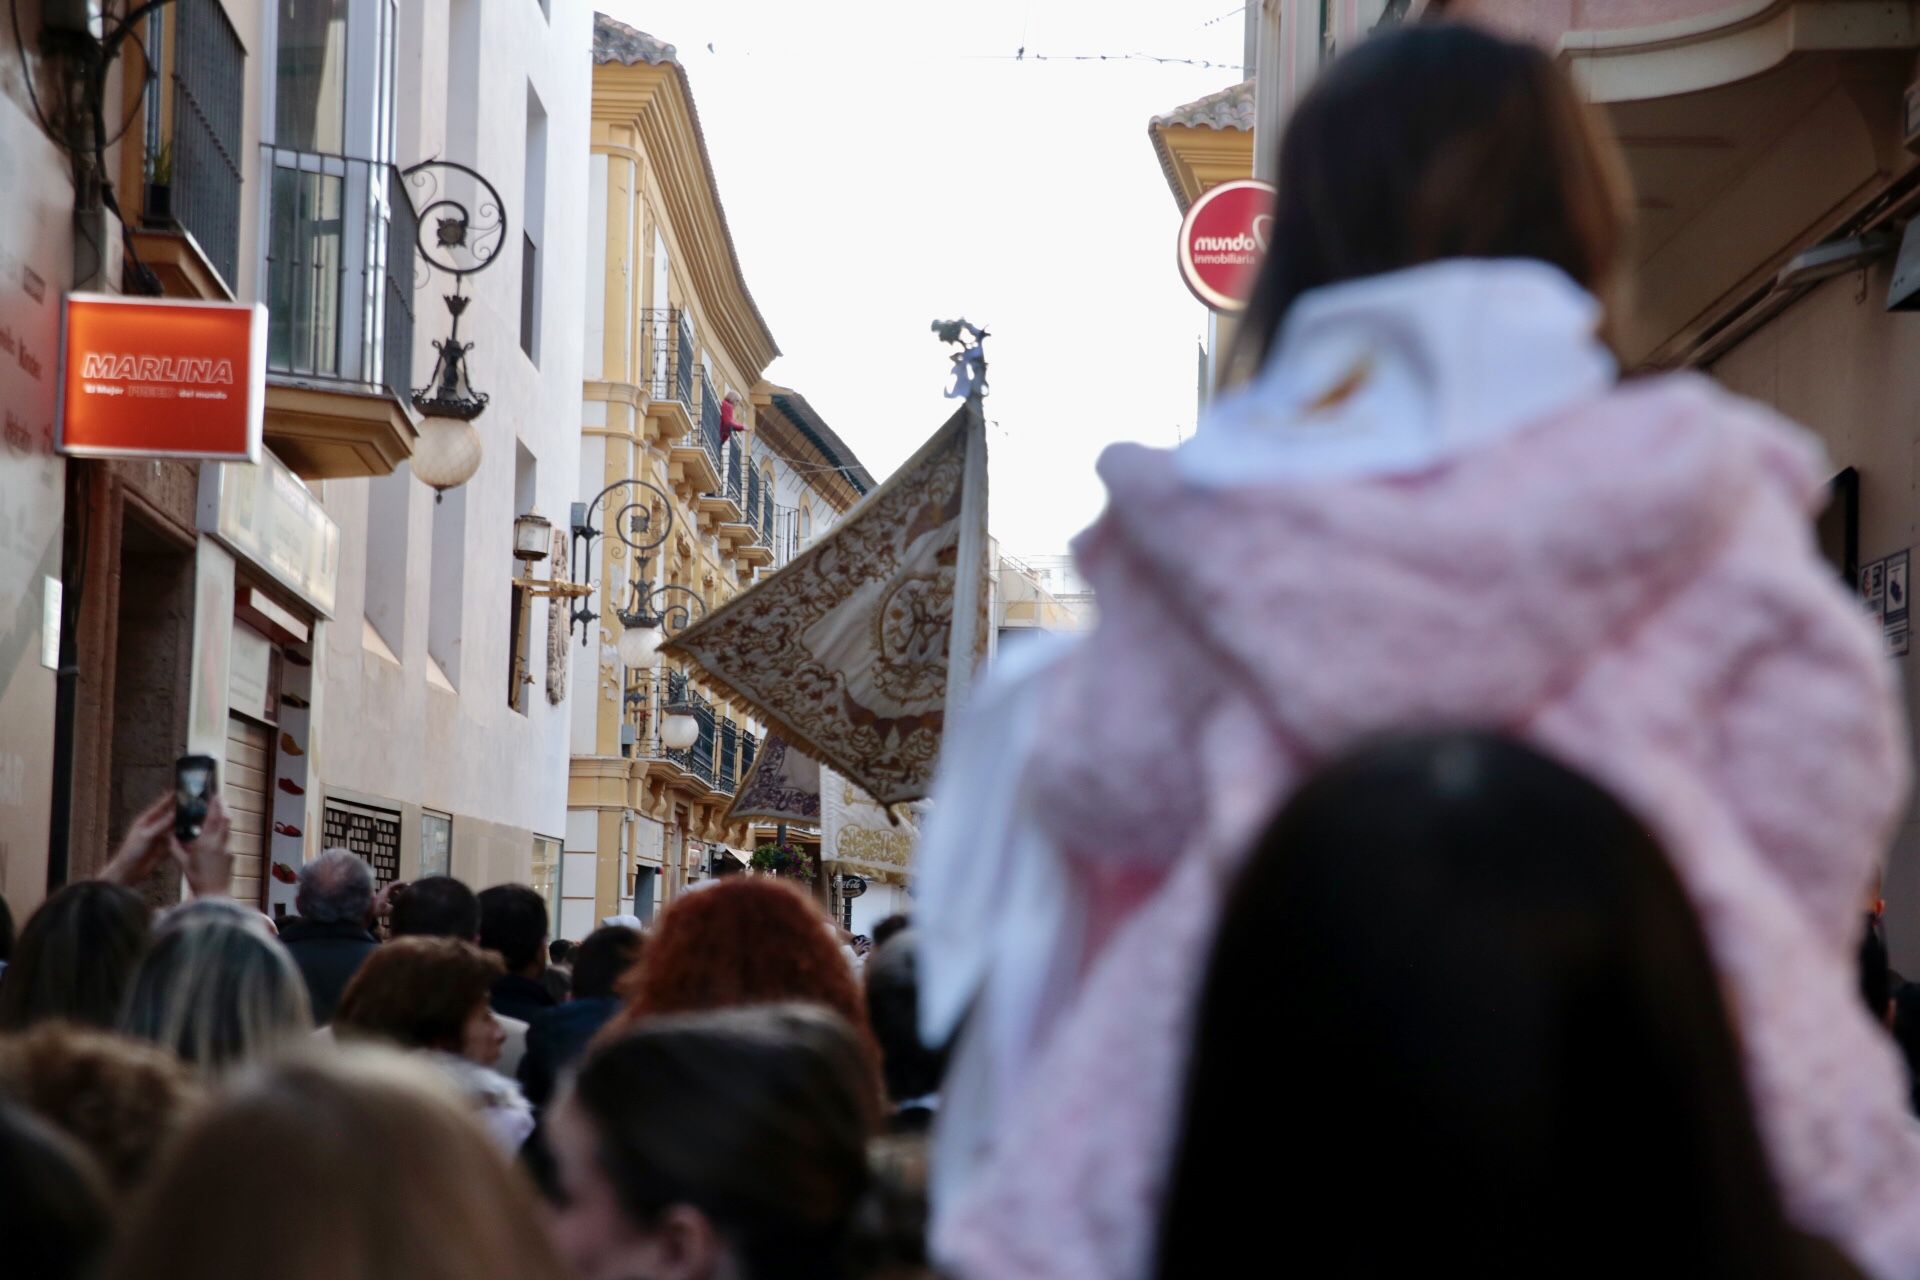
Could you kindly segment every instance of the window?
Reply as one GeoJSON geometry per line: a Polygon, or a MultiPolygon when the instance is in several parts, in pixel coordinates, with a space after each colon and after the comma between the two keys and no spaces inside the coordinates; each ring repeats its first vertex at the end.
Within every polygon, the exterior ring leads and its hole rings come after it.
{"type": "MultiPolygon", "coordinates": [[[[527,712],[528,700],[527,690],[535,680],[531,670],[531,638],[534,601],[522,587],[510,586],[508,665],[508,704],[523,716],[527,712]]],[[[534,510],[537,490],[537,461],[522,441],[516,441],[515,515],[534,510]]]]}
{"type": "Polygon", "coordinates": [[[537,363],[536,334],[538,308],[537,301],[539,282],[538,248],[531,234],[524,236],[521,282],[520,343],[522,351],[537,363]]]}
{"type": "Polygon", "coordinates": [[[535,835],[532,841],[530,884],[547,902],[549,907],[549,929],[553,932],[556,916],[555,906],[560,869],[561,843],[558,839],[535,835]]]}
{"type": "Polygon", "coordinates": [[[544,238],[544,201],[546,184],[547,114],[530,84],[527,93],[527,117],[525,147],[523,216],[524,222],[520,316],[520,345],[527,356],[538,364],[542,282],[539,247],[544,238]]]}
{"type": "Polygon", "coordinates": [[[386,385],[403,394],[411,372],[412,208],[393,165],[397,0],[276,0],[267,17],[269,119],[263,128],[262,184],[266,298],[270,312],[269,367],[274,372],[386,385]]]}
{"type": "Polygon", "coordinates": [[[421,823],[421,848],[418,878],[451,875],[451,838],[452,818],[448,815],[423,809],[421,823]]]}
{"type": "Polygon", "coordinates": [[[273,140],[278,145],[299,151],[343,153],[346,129],[349,0],[277,0],[274,51],[275,62],[273,84],[274,121],[273,140]]]}
{"type": "Polygon", "coordinates": [[[410,501],[414,487],[409,466],[403,465],[388,475],[372,478],[367,485],[368,515],[366,527],[365,585],[362,615],[395,656],[404,655],[405,617],[408,597],[410,501]]]}
{"type": "Polygon", "coordinates": [[[442,493],[432,508],[433,525],[429,582],[428,653],[446,687],[457,690],[461,682],[461,638],[465,589],[466,505],[468,486],[442,493]]]}

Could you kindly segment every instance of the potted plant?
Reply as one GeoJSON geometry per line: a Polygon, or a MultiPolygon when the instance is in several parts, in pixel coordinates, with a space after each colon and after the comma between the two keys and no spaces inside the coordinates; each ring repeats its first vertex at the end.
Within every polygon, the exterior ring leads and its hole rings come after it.
{"type": "Polygon", "coordinates": [[[770,844],[757,847],[750,860],[751,869],[759,872],[811,884],[816,879],[816,867],[807,853],[791,844],[770,844]]]}
{"type": "Polygon", "coordinates": [[[148,158],[143,209],[144,219],[150,223],[171,223],[171,184],[172,160],[170,143],[162,143],[148,158]]]}

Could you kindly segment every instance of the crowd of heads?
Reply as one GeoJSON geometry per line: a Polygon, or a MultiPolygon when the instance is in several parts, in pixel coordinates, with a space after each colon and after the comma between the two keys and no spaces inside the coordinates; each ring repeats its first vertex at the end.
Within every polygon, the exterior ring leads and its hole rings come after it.
{"type": "Polygon", "coordinates": [[[544,897],[522,884],[472,888],[444,875],[382,890],[357,855],[330,849],[301,869],[293,916],[278,922],[213,892],[154,913],[132,889],[103,880],[74,883],[48,897],[8,944],[0,977],[0,1216],[14,1260],[38,1278],[253,1275],[264,1256],[291,1276],[440,1277],[830,1277],[893,1274],[920,1250],[857,1232],[861,1207],[880,1195],[869,1148],[889,1127],[893,1096],[926,1100],[938,1079],[913,1052],[896,956],[910,957],[906,934],[872,957],[879,1021],[821,903],[788,883],[743,875],[679,897],[650,929],[615,922],[559,946],[544,897]],[[876,1029],[904,1056],[885,1071],[876,1029]]]}

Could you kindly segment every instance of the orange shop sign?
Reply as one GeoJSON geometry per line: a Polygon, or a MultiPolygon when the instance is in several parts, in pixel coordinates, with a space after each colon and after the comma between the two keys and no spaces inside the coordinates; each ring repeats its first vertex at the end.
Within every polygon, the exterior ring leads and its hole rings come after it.
{"type": "Polygon", "coordinates": [[[265,389],[267,316],[264,306],[75,293],[66,298],[61,372],[58,447],[65,454],[87,457],[167,457],[256,462],[260,461],[265,389]]]}

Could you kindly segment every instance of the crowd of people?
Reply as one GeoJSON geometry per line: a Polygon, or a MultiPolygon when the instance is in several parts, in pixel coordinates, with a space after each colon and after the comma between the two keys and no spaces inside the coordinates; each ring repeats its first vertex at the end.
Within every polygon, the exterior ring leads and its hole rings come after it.
{"type": "Polygon", "coordinates": [[[0,1248],[8,1274],[63,1280],[365,1277],[382,1280],[856,1280],[1187,1277],[1289,1268],[1316,1275],[1907,1277],[1920,1275],[1920,987],[1894,974],[1872,894],[1909,774],[1898,698],[1875,637],[1809,533],[1824,474],[1799,430],[1690,376],[1621,380],[1607,338],[1631,215],[1617,156],[1547,55],[1464,26],[1435,21],[1376,36],[1334,62],[1290,116],[1269,253],[1240,333],[1245,379],[1178,452],[1117,448],[1102,465],[1115,502],[1077,549],[1103,613],[1090,636],[1002,660],[952,732],[917,870],[915,911],[854,939],[791,881],[742,873],[681,889],[651,924],[612,918],[583,939],[550,939],[548,904],[527,884],[473,887],[445,875],[382,888],[359,856],[328,849],[300,870],[294,917],[279,923],[229,898],[228,826],[216,800],[197,839],[176,838],[168,799],[141,813],[100,877],[54,891],[18,930],[0,901],[0,1248]]]}
{"type": "Polygon", "coordinates": [[[920,1068],[910,983],[912,934],[890,921],[891,943],[855,964],[816,901],[784,880],[736,875],[687,892],[649,931],[612,921],[570,946],[549,939],[547,903],[525,884],[473,888],[445,875],[379,890],[365,860],[331,849],[302,867],[294,916],[281,923],[226,896],[226,833],[217,808],[202,837],[183,845],[168,822],[137,822],[102,878],[61,888],[0,944],[0,1246],[31,1277],[252,1276],[264,1265],[293,1276],[563,1278],[914,1275],[923,1267],[919,1167],[882,1144],[920,1134],[938,1079],[920,1068]],[[168,861],[186,872],[187,900],[154,912],[143,893],[168,861]],[[870,1023],[862,967],[881,984],[870,1023]]]}

